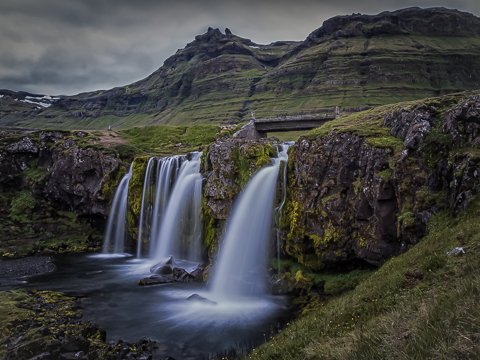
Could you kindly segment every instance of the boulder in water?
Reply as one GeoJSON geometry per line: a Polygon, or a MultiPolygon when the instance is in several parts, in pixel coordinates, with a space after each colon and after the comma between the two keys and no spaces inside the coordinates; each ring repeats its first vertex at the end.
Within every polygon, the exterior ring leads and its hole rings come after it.
{"type": "Polygon", "coordinates": [[[141,279],[138,284],[141,286],[147,286],[161,284],[169,283],[174,282],[174,280],[173,276],[169,275],[159,275],[157,274],[141,279]]]}
{"type": "Polygon", "coordinates": [[[173,269],[173,277],[175,281],[182,282],[189,282],[194,280],[194,277],[187,272],[184,268],[176,267],[174,268],[173,269]]]}
{"type": "Polygon", "coordinates": [[[150,268],[150,272],[154,274],[164,275],[168,275],[173,273],[174,265],[175,267],[175,262],[173,256],[169,257],[163,261],[155,265],[154,265],[150,268]]]}
{"type": "Polygon", "coordinates": [[[188,301],[192,301],[199,302],[212,305],[216,305],[218,304],[214,301],[208,299],[197,294],[193,294],[187,298],[188,301]]]}
{"type": "Polygon", "coordinates": [[[194,281],[203,281],[205,269],[205,267],[201,265],[198,265],[194,270],[189,273],[192,277],[194,281]]]}

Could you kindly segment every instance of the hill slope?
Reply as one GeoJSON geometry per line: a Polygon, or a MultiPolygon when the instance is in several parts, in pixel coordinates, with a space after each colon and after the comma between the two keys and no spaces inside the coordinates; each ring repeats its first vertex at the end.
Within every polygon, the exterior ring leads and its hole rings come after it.
{"type": "MultiPolygon", "coordinates": [[[[117,128],[160,123],[181,124],[195,122],[237,122],[250,117],[250,112],[255,111],[258,117],[275,115],[279,113],[307,113],[337,106],[345,108],[372,106],[477,88],[480,80],[480,19],[471,14],[442,8],[409,8],[371,16],[357,14],[335,17],[324,22],[323,26],[313,32],[302,42],[278,42],[267,45],[261,45],[235,35],[227,28],[224,34],[212,28],[166,60],[163,66],[147,78],[130,85],[105,91],[97,91],[62,98],[46,109],[27,111],[10,110],[1,112],[0,125],[66,128],[105,128],[111,125],[117,128]]],[[[0,107],[5,108],[5,102],[0,99],[0,107]]]]}

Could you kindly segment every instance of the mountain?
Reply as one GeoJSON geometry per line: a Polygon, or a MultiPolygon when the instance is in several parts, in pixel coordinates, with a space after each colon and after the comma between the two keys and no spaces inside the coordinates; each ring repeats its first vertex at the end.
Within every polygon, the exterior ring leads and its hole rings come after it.
{"type": "Polygon", "coordinates": [[[105,128],[110,125],[120,128],[159,123],[178,124],[197,122],[225,122],[234,123],[250,118],[250,112],[254,111],[257,117],[316,112],[335,107],[355,109],[479,88],[480,77],[480,18],[468,13],[442,8],[409,8],[391,12],[383,12],[377,15],[355,14],[331,18],[301,42],[277,42],[267,45],[260,45],[234,34],[227,28],[223,34],[219,29],[209,28],[205,34],[196,36],[194,40],[165,61],[162,67],[146,78],[130,85],[103,91],[97,91],[59,98],[50,107],[42,109],[18,109],[0,100],[0,125],[63,128],[105,128]]]}

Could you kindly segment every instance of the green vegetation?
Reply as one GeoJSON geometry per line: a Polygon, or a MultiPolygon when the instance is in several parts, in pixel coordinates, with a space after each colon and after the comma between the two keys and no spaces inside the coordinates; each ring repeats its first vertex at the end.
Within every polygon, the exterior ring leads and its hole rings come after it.
{"type": "Polygon", "coordinates": [[[139,155],[166,155],[184,153],[200,149],[205,146],[214,141],[216,137],[220,134],[220,128],[215,125],[170,126],[166,125],[162,126],[157,126],[139,127],[119,132],[130,145],[134,147],[139,155]]]}
{"type": "Polygon", "coordinates": [[[35,316],[35,312],[18,306],[28,298],[28,297],[24,291],[0,291],[0,327],[2,330],[0,337],[0,358],[4,358],[6,354],[3,344],[8,340],[15,330],[15,324],[30,319],[35,316]]]}
{"type": "Polygon", "coordinates": [[[18,192],[0,192],[0,211],[3,215],[0,225],[0,235],[2,240],[0,244],[0,256],[7,257],[16,257],[48,252],[64,253],[93,251],[97,250],[103,236],[85,220],[78,219],[74,212],[57,210],[54,205],[43,199],[37,199],[29,192],[25,190],[18,192]]]}
{"type": "Polygon", "coordinates": [[[405,253],[388,261],[377,271],[364,280],[353,290],[323,303],[289,325],[279,334],[250,354],[251,359],[425,359],[480,358],[480,346],[478,340],[480,325],[480,310],[478,303],[480,292],[480,224],[477,219],[480,215],[480,199],[477,198],[463,215],[455,217],[445,212],[435,215],[430,222],[427,236],[418,244],[405,253]],[[465,256],[447,256],[447,252],[456,246],[463,246],[466,252],[465,256]]]}
{"type": "Polygon", "coordinates": [[[400,152],[403,148],[403,141],[400,139],[391,135],[389,129],[383,126],[384,118],[385,114],[396,109],[400,105],[396,104],[380,107],[340,117],[334,120],[330,121],[308,133],[308,138],[314,138],[320,136],[325,136],[333,132],[340,133],[352,133],[364,137],[369,145],[380,148],[385,148],[390,149],[395,152],[400,152]]]}
{"type": "Polygon", "coordinates": [[[32,211],[35,207],[36,202],[35,199],[30,192],[26,191],[22,191],[15,196],[11,202],[11,207],[10,212],[11,216],[14,220],[21,221],[27,218],[27,216],[31,214],[32,211]]]}

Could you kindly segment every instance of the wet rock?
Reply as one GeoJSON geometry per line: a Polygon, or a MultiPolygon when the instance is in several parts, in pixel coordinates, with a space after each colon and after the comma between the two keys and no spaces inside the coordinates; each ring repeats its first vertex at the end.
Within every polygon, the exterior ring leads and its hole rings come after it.
{"type": "Polygon", "coordinates": [[[150,268],[150,272],[154,274],[164,275],[168,275],[173,273],[173,271],[175,264],[174,259],[171,255],[170,257],[159,263],[154,265],[150,268]]]}
{"type": "Polygon", "coordinates": [[[175,281],[172,275],[160,275],[156,274],[158,275],[154,275],[141,279],[138,284],[142,286],[147,286],[161,284],[170,283],[175,281]]]}
{"type": "Polygon", "coordinates": [[[205,267],[201,265],[198,265],[194,270],[189,273],[190,277],[191,275],[193,279],[195,281],[203,281],[205,269],[205,267]]]}
{"type": "Polygon", "coordinates": [[[193,294],[186,299],[189,301],[200,302],[206,304],[212,305],[216,305],[218,304],[214,301],[208,299],[197,294],[193,294]]]}
{"type": "Polygon", "coordinates": [[[173,268],[172,274],[175,281],[180,282],[189,282],[194,280],[194,277],[190,274],[184,269],[179,267],[174,267],[176,268],[173,268]]]}

